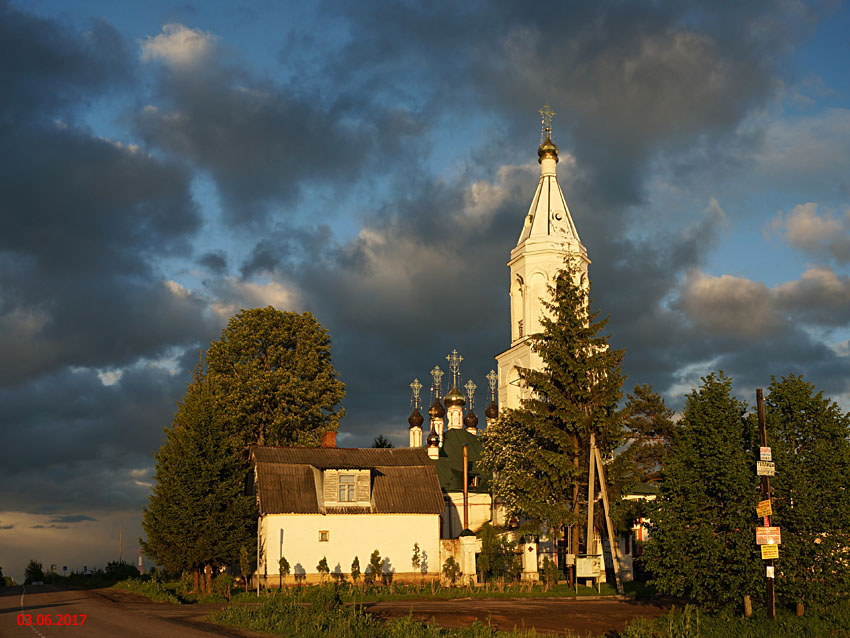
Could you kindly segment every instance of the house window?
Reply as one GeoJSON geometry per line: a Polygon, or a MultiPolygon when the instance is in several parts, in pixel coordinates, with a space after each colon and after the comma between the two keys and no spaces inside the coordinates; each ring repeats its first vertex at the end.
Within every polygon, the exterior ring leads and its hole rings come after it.
{"type": "Polygon", "coordinates": [[[338,502],[355,502],[355,476],[350,474],[339,474],[339,495],[338,502]]]}
{"type": "Polygon", "coordinates": [[[319,542],[328,542],[329,540],[329,531],[327,530],[320,530],[319,533],[319,542]]]}

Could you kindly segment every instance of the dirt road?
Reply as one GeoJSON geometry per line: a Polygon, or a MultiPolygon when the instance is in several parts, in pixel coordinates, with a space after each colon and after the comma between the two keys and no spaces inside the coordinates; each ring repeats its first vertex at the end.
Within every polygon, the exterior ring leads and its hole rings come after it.
{"type": "Polygon", "coordinates": [[[191,638],[227,637],[238,638],[259,635],[242,632],[238,632],[204,622],[203,618],[221,605],[173,605],[166,603],[153,603],[142,597],[114,590],[70,590],[44,585],[43,586],[9,587],[0,591],[0,636],[12,638],[57,638],[61,637],[88,638],[156,638],[172,636],[191,638]]]}
{"type": "Polygon", "coordinates": [[[364,605],[365,609],[379,618],[407,617],[410,613],[416,619],[435,622],[443,627],[456,627],[468,625],[477,620],[490,624],[495,628],[506,630],[514,628],[535,628],[538,632],[559,633],[571,630],[580,635],[603,635],[611,631],[621,631],[629,620],[639,616],[652,617],[660,615],[669,610],[669,606],[655,603],[610,599],[592,600],[580,599],[489,599],[468,599],[441,601],[407,601],[385,602],[364,605]]]}

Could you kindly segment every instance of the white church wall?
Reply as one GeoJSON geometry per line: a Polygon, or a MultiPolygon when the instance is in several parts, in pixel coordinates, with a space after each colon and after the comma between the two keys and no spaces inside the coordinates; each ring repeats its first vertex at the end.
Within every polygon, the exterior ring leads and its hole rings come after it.
{"type": "Polygon", "coordinates": [[[261,518],[259,531],[264,545],[264,558],[258,571],[269,575],[271,583],[276,585],[281,551],[281,530],[283,530],[282,552],[290,565],[291,575],[287,580],[291,583],[296,576],[316,575],[318,562],[325,556],[331,573],[349,574],[354,557],[358,556],[362,573],[366,573],[370,555],[376,548],[383,559],[388,559],[387,571],[394,574],[410,574],[413,570],[411,563],[414,543],[418,542],[423,558],[423,573],[438,574],[440,570],[439,557],[440,539],[439,516],[434,514],[288,514],[284,515],[268,515],[261,518]]]}
{"type": "MultiPolygon", "coordinates": [[[[443,519],[443,538],[457,538],[463,530],[463,492],[451,492],[446,495],[446,501],[443,519]]],[[[484,523],[491,520],[492,506],[490,495],[485,493],[469,493],[468,516],[469,529],[474,532],[478,530],[484,523]]]]}

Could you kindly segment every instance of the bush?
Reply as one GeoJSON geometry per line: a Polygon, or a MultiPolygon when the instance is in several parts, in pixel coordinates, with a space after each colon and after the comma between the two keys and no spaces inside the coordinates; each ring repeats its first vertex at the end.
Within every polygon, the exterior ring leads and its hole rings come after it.
{"type": "Polygon", "coordinates": [[[370,584],[376,582],[383,571],[383,563],[378,549],[373,551],[370,557],[368,569],[370,570],[366,575],[364,581],[370,584]]]}
{"type": "Polygon", "coordinates": [[[461,573],[461,569],[453,557],[449,556],[445,562],[443,568],[443,576],[449,581],[451,585],[455,585],[461,573]]]}

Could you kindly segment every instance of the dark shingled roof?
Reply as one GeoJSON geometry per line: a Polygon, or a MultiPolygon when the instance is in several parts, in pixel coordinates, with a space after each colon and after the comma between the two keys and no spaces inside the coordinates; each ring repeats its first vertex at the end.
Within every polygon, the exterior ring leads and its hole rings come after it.
{"type": "Polygon", "coordinates": [[[436,470],[425,449],[401,448],[396,449],[306,448],[257,447],[251,449],[252,460],[256,469],[259,509],[263,515],[288,513],[301,514],[315,513],[378,514],[401,513],[442,514],[444,503],[436,470]],[[326,507],[319,500],[316,479],[320,480],[323,469],[371,469],[371,507],[330,505],[326,507]]]}

